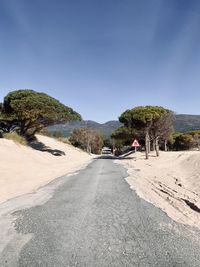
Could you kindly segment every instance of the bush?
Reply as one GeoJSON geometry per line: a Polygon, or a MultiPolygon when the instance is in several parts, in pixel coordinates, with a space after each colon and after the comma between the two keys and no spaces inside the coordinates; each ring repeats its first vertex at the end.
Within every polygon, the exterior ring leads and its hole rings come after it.
{"type": "Polygon", "coordinates": [[[60,137],[56,138],[57,140],[63,143],[71,145],[71,144],[68,138],[64,137],[60,137]]]}
{"type": "Polygon", "coordinates": [[[48,128],[44,127],[46,128],[41,129],[38,133],[38,134],[49,137],[52,137],[52,135],[48,130],[48,128]]]}
{"type": "Polygon", "coordinates": [[[60,131],[54,131],[51,135],[56,138],[63,138],[64,137],[62,132],[60,131]]]}
{"type": "Polygon", "coordinates": [[[80,148],[88,152],[89,153],[100,154],[103,146],[103,139],[101,135],[95,130],[90,128],[77,128],[76,130],[75,128],[69,140],[73,146],[80,148]]]}
{"type": "Polygon", "coordinates": [[[27,145],[27,143],[26,139],[15,132],[11,132],[9,133],[5,133],[3,134],[3,138],[10,140],[12,140],[16,143],[18,143],[22,145],[27,145]]]}
{"type": "Polygon", "coordinates": [[[175,141],[173,145],[174,149],[178,151],[179,150],[188,150],[192,148],[193,142],[193,136],[191,134],[185,133],[183,134],[178,135],[175,139],[175,141]]]}

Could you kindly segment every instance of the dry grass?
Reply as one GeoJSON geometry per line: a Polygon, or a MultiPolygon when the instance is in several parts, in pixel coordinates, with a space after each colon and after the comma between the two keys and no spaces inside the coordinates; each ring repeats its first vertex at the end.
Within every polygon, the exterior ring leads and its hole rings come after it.
{"type": "Polygon", "coordinates": [[[57,140],[66,144],[72,145],[71,144],[68,138],[66,137],[60,137],[58,138],[54,138],[57,140]]]}
{"type": "Polygon", "coordinates": [[[27,143],[26,139],[15,132],[11,132],[9,133],[5,133],[3,134],[3,138],[7,139],[12,140],[16,143],[18,143],[22,145],[27,145],[27,143]]]}

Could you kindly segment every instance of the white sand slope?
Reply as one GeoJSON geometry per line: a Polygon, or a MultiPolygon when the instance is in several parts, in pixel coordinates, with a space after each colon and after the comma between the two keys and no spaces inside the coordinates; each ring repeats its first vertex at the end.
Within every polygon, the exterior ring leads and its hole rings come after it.
{"type": "Polygon", "coordinates": [[[152,155],[150,156],[149,160],[145,160],[143,153],[137,152],[136,154],[132,154],[133,159],[116,160],[117,162],[123,164],[128,170],[129,177],[125,178],[131,186],[141,197],[157,206],[165,211],[170,217],[179,222],[200,228],[200,151],[188,151],[186,152],[162,152],[159,158],[152,155]]]}
{"type": "Polygon", "coordinates": [[[12,141],[4,139],[0,139],[0,203],[17,196],[34,191],[39,187],[45,185],[53,179],[76,171],[85,166],[92,160],[91,156],[84,152],[71,146],[58,141],[52,138],[38,135],[37,137],[39,141],[43,143],[50,148],[63,151],[66,155],[59,156],[55,156],[50,153],[36,150],[31,148],[17,144],[12,141]]]}

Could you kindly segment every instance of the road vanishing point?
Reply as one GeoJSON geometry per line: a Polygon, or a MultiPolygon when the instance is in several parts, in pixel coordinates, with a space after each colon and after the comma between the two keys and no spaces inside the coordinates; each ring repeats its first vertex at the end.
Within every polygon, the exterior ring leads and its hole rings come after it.
{"type": "Polygon", "coordinates": [[[73,267],[77,266],[98,267],[108,266],[113,267],[140,266],[165,267],[200,267],[200,233],[197,229],[174,222],[161,210],[149,203],[138,197],[135,191],[131,189],[125,179],[127,175],[126,169],[114,161],[112,157],[101,157],[96,159],[85,168],[75,174],[62,177],[55,180],[45,187],[41,188],[37,192],[14,199],[2,204],[0,208],[0,226],[4,234],[0,241],[0,245],[5,244],[0,254],[0,267],[73,267]]]}

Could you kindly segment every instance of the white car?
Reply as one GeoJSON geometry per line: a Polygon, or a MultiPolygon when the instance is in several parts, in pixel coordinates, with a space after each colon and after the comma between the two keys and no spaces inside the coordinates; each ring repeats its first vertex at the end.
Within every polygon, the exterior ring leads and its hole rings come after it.
{"type": "Polygon", "coordinates": [[[108,154],[106,155],[112,154],[112,149],[111,149],[107,147],[103,147],[102,150],[102,154],[108,154]]]}

